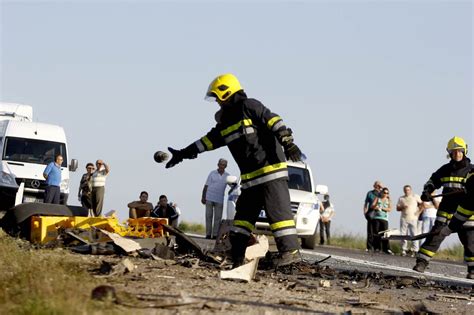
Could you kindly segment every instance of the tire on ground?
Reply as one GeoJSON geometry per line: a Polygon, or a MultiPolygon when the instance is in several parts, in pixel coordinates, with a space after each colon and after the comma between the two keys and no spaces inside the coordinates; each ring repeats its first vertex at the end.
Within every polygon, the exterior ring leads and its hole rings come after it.
{"type": "Polygon", "coordinates": [[[8,210],[4,217],[0,221],[0,227],[4,229],[8,233],[15,236],[19,235],[28,238],[30,226],[29,223],[30,222],[29,218],[36,215],[51,216],[64,216],[68,217],[73,216],[88,216],[88,209],[78,206],[73,206],[58,204],[34,203],[22,203],[8,210]]]}

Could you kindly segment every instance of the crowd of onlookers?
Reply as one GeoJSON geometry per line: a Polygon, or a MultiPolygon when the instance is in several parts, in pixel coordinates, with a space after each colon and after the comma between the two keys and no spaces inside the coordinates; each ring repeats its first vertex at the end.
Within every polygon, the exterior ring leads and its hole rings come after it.
{"type": "MultiPolygon", "coordinates": [[[[418,194],[413,193],[411,185],[405,185],[403,188],[403,195],[398,198],[396,204],[393,204],[389,189],[383,185],[380,181],[374,181],[373,190],[369,191],[366,196],[363,209],[367,224],[367,236],[366,251],[381,251],[388,254],[393,254],[387,239],[382,238],[382,232],[389,229],[388,217],[390,212],[394,209],[400,213],[400,224],[399,229],[401,235],[415,236],[419,234],[429,232],[433,226],[436,219],[436,213],[440,202],[440,198],[435,198],[431,201],[427,202],[423,202],[418,194]]],[[[402,256],[410,255],[414,257],[419,248],[420,240],[412,241],[409,249],[407,240],[402,240],[402,256]]]]}
{"type": "MultiPolygon", "coordinates": [[[[205,205],[206,239],[216,239],[223,215],[224,199],[226,186],[231,186],[228,194],[229,202],[234,204],[233,210],[228,204],[227,219],[233,219],[235,212],[235,203],[240,189],[238,183],[228,183],[226,178],[230,175],[225,171],[228,161],[222,158],[218,160],[217,169],[210,172],[203,188],[201,202],[205,205]],[[236,193],[232,193],[235,189],[236,193]]],[[[110,167],[100,159],[94,163],[86,163],[86,171],[81,178],[78,193],[78,199],[82,206],[89,210],[89,215],[96,217],[101,215],[104,202],[106,178],[110,171],[110,167]]],[[[155,206],[148,201],[149,195],[147,191],[141,191],[138,200],[128,203],[129,219],[137,219],[143,217],[152,217],[167,218],[171,226],[177,227],[181,211],[176,203],[168,202],[167,195],[161,195],[155,206]]],[[[44,173],[47,185],[45,192],[45,203],[60,203],[61,166],[63,161],[62,155],[57,155],[54,161],[47,166],[44,173]]],[[[329,195],[324,195],[324,199],[320,205],[320,216],[319,220],[320,236],[320,245],[330,244],[330,231],[331,221],[334,215],[334,207],[329,199],[329,195]]]]}
{"type": "MultiPolygon", "coordinates": [[[[110,168],[102,159],[97,160],[95,165],[92,163],[87,163],[86,168],[86,173],[82,176],[79,189],[78,198],[82,205],[90,211],[90,215],[95,216],[99,216],[101,215],[104,202],[106,178],[110,171],[110,168]]],[[[54,161],[49,163],[43,172],[43,175],[46,180],[46,185],[44,197],[44,203],[60,204],[60,188],[62,180],[61,173],[61,169],[63,162],[63,156],[59,154],[55,156],[54,161]]],[[[66,199],[62,202],[66,203],[66,199]]]]}

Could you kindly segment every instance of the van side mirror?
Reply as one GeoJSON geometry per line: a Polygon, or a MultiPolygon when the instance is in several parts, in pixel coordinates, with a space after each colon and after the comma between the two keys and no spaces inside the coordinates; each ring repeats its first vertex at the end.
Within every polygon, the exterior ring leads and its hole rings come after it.
{"type": "Polygon", "coordinates": [[[76,159],[72,159],[70,164],[69,167],[69,171],[74,172],[77,170],[78,166],[78,160],[76,159]]]}
{"type": "Polygon", "coordinates": [[[226,180],[227,184],[233,184],[237,183],[238,179],[237,176],[229,175],[231,176],[227,176],[226,180]]]}
{"type": "Polygon", "coordinates": [[[315,193],[317,194],[326,195],[328,194],[328,186],[326,185],[316,185],[316,189],[315,193]]]}

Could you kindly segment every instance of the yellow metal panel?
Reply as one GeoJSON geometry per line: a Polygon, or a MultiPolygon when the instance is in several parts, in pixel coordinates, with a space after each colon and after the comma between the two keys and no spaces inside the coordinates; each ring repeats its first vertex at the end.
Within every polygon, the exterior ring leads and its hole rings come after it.
{"type": "Polygon", "coordinates": [[[168,219],[164,218],[150,218],[128,219],[128,225],[120,224],[116,217],[79,217],[51,216],[31,216],[30,242],[35,243],[43,244],[57,239],[59,228],[75,228],[85,230],[89,230],[93,227],[98,228],[124,236],[129,236],[145,238],[154,238],[166,236],[168,234],[164,232],[162,224],[168,224],[168,219]]]}

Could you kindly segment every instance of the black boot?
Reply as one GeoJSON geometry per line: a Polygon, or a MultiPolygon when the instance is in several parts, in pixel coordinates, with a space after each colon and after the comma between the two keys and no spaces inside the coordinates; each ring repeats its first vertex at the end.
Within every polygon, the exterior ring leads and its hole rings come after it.
{"type": "Polygon", "coordinates": [[[242,234],[233,232],[231,231],[229,236],[232,247],[231,251],[233,264],[232,269],[236,268],[244,264],[245,258],[245,253],[250,236],[242,234]]]}
{"type": "Polygon", "coordinates": [[[285,266],[302,261],[302,258],[300,253],[298,249],[294,249],[296,250],[293,250],[281,253],[278,258],[276,258],[273,262],[273,264],[275,268],[285,266]]]}
{"type": "Polygon", "coordinates": [[[428,261],[425,260],[420,258],[417,258],[416,263],[417,264],[413,267],[413,271],[414,270],[418,272],[423,273],[427,267],[428,265],[428,261]]]}
{"type": "Polygon", "coordinates": [[[467,279],[474,279],[474,267],[468,267],[468,270],[467,279]]]}

